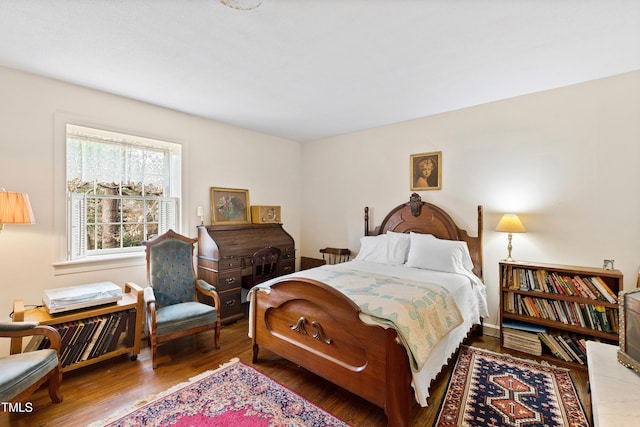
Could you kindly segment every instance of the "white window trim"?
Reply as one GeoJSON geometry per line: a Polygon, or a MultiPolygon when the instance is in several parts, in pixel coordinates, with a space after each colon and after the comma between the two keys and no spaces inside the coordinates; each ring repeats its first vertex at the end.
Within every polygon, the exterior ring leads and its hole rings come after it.
{"type": "Polygon", "coordinates": [[[188,155],[188,144],[183,140],[174,136],[160,135],[153,132],[125,128],[121,126],[117,126],[77,114],[57,111],[54,115],[54,177],[53,182],[54,204],[53,210],[54,220],[54,228],[53,233],[55,241],[54,270],[54,275],[72,274],[85,272],[144,265],[145,261],[143,248],[130,252],[105,255],[95,255],[81,259],[73,260],[67,260],[67,217],[66,164],[67,124],[71,124],[126,134],[135,135],[146,138],[169,141],[182,145],[180,186],[181,190],[177,227],[175,231],[181,233],[184,226],[182,213],[185,206],[189,206],[188,193],[184,190],[189,187],[188,182],[189,174],[185,173],[188,155]]]}

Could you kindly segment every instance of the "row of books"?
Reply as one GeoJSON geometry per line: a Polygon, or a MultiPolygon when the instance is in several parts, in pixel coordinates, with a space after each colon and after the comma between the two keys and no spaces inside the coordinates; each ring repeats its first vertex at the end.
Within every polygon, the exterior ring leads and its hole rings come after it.
{"type": "Polygon", "coordinates": [[[584,276],[574,275],[573,277],[541,269],[534,270],[514,267],[510,277],[507,273],[503,277],[509,279],[508,288],[512,289],[543,292],[582,297],[594,300],[606,301],[613,304],[617,303],[618,297],[600,276],[584,276]]]}
{"type": "Polygon", "coordinates": [[[542,355],[543,351],[543,345],[548,348],[555,357],[568,362],[573,362],[581,364],[586,364],[586,340],[574,334],[569,334],[556,332],[552,333],[548,332],[545,327],[514,321],[504,321],[502,326],[503,340],[503,346],[538,356],[542,355]]]}
{"type": "MultiPolygon", "coordinates": [[[[65,367],[71,364],[95,358],[115,350],[124,331],[135,329],[135,312],[121,311],[120,312],[54,325],[61,337],[61,365],[65,367]]],[[[50,346],[49,340],[41,336],[34,336],[25,347],[25,351],[47,348],[50,346]]],[[[130,347],[133,343],[133,334],[128,334],[125,339],[125,345],[130,347]]]]}
{"type": "Polygon", "coordinates": [[[542,333],[538,333],[538,335],[547,348],[558,358],[568,362],[575,362],[583,365],[587,363],[586,350],[586,339],[567,334],[560,334],[542,333]]]}
{"type": "Polygon", "coordinates": [[[504,310],[511,313],[545,319],[560,322],[564,324],[577,326],[610,333],[618,333],[619,322],[618,315],[618,309],[610,308],[599,305],[587,304],[574,301],[558,300],[532,297],[516,293],[508,292],[504,297],[504,310]]]}

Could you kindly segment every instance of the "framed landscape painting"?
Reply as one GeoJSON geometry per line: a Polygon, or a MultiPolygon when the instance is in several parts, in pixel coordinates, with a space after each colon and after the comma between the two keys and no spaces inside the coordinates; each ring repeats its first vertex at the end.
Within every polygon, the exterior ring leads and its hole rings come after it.
{"type": "Polygon", "coordinates": [[[249,224],[251,221],[249,205],[249,191],[245,189],[236,189],[211,187],[211,201],[212,223],[214,225],[226,224],[230,225],[235,224],[249,224]]]}
{"type": "Polygon", "coordinates": [[[441,174],[442,152],[432,152],[430,153],[415,154],[410,156],[410,160],[411,190],[440,190],[442,185],[441,174]]]}

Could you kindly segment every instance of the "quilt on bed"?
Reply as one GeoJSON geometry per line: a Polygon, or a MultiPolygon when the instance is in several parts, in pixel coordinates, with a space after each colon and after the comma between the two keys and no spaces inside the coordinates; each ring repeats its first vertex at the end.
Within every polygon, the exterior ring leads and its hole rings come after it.
{"type": "Polygon", "coordinates": [[[463,323],[463,318],[453,298],[447,290],[435,284],[404,279],[351,269],[336,269],[331,266],[324,266],[304,271],[304,276],[329,284],[350,298],[360,307],[361,311],[382,323],[390,325],[397,331],[410,355],[412,369],[417,371],[422,368],[434,346],[453,329],[463,323]]]}

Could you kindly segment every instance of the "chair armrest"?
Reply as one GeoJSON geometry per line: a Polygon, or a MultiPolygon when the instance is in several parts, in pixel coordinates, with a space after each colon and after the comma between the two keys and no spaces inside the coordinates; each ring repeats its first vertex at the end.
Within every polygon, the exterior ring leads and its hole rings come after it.
{"type": "Polygon", "coordinates": [[[149,287],[144,288],[144,299],[145,305],[149,306],[149,303],[154,302],[156,301],[154,292],[152,286],[147,286],[149,287]]]}
{"type": "Polygon", "coordinates": [[[197,285],[199,289],[200,290],[204,292],[217,292],[216,288],[215,286],[210,284],[204,280],[202,279],[197,279],[197,285]]]}
{"type": "Polygon", "coordinates": [[[56,329],[50,326],[41,325],[37,322],[0,322],[0,337],[18,338],[36,335],[42,335],[49,339],[50,343],[50,348],[55,350],[60,354],[61,344],[61,340],[60,335],[56,329]]]}
{"type": "Polygon", "coordinates": [[[155,336],[156,332],[156,301],[154,292],[152,286],[147,286],[149,287],[144,288],[144,301],[146,309],[146,315],[147,331],[150,336],[155,336]]]}
{"type": "Polygon", "coordinates": [[[219,296],[215,287],[202,279],[196,279],[196,291],[203,295],[208,296],[212,298],[214,302],[214,306],[219,312],[220,306],[220,301],[219,296]]]}
{"type": "Polygon", "coordinates": [[[39,325],[39,322],[6,322],[2,321],[4,322],[0,322],[0,336],[3,336],[2,333],[6,332],[25,331],[29,331],[39,325]]]}

